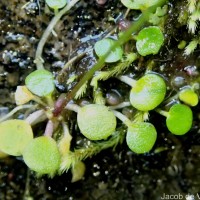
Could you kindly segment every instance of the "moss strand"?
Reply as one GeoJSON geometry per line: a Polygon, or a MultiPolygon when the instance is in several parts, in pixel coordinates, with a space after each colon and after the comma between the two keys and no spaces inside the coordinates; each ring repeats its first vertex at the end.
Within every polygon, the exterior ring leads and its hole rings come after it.
{"type": "MultiPolygon", "coordinates": [[[[118,41],[116,41],[114,45],[111,46],[111,47],[105,55],[101,57],[97,63],[90,69],[76,85],[72,90],[72,91],[67,94],[64,102],[63,103],[63,109],[67,103],[72,99],[73,99],[77,92],[82,86],[84,83],[90,79],[91,79],[95,72],[103,68],[105,61],[106,58],[108,57],[109,53],[110,52],[118,46],[122,45],[130,39],[132,34],[140,30],[148,20],[151,14],[156,11],[157,7],[164,5],[167,0],[160,0],[157,4],[149,8],[142,13],[138,20],[133,23],[128,30],[127,30],[120,36],[118,41]]],[[[53,113],[55,117],[59,115],[60,113],[57,112],[53,112],[53,113]]]]}

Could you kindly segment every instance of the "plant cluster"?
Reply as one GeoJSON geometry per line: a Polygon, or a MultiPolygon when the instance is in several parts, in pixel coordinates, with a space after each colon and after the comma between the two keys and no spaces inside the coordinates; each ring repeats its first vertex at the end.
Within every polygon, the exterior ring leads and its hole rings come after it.
{"type": "Polygon", "coordinates": [[[193,39],[189,42],[189,44],[184,40],[180,42],[180,46],[179,47],[180,49],[185,48],[185,55],[187,56],[194,52],[194,51],[200,43],[198,36],[196,36],[197,28],[197,24],[199,23],[200,17],[200,2],[199,2],[196,0],[187,0],[187,4],[186,5],[184,10],[183,8],[183,12],[180,12],[178,18],[179,23],[184,24],[182,25],[187,25],[188,31],[190,33],[194,35],[193,39]]]}
{"type": "Polygon", "coordinates": [[[42,37],[37,49],[35,61],[37,69],[27,76],[25,80],[25,85],[17,87],[15,98],[17,107],[7,115],[0,119],[0,149],[3,153],[14,156],[22,156],[24,161],[28,167],[39,175],[47,174],[52,176],[56,173],[60,173],[71,168],[73,175],[73,181],[79,180],[83,175],[85,168],[82,160],[110,147],[114,147],[125,139],[128,146],[132,151],[138,154],[142,154],[147,153],[152,150],[156,142],[157,136],[156,126],[149,121],[149,115],[154,111],[166,117],[166,126],[171,133],[175,135],[184,135],[191,129],[193,118],[191,107],[198,105],[198,99],[196,83],[187,86],[180,89],[175,96],[168,96],[167,82],[163,76],[153,71],[151,65],[147,68],[145,73],[138,78],[134,79],[123,74],[130,67],[133,62],[142,57],[158,54],[163,45],[165,40],[163,27],[159,25],[164,17],[163,7],[166,2],[163,0],[145,1],[138,1],[122,0],[121,2],[129,9],[134,9],[141,10],[142,14],[138,20],[124,31],[119,32],[117,39],[106,37],[96,42],[93,48],[96,55],[99,59],[97,63],[80,81],[70,93],[66,94],[58,94],[55,88],[55,78],[52,72],[44,69],[42,55],[42,51],[44,44],[56,23],[72,6],[76,4],[77,0],[71,0],[65,7],[66,1],[45,1],[49,6],[57,11],[64,6],[63,10],[56,12],[55,16],[42,37]],[[105,98],[99,85],[99,81],[105,81],[111,77],[114,77],[119,80],[130,86],[129,100],[113,106],[109,106],[105,104],[105,98]],[[91,141],[89,145],[85,147],[77,148],[72,147],[71,142],[73,136],[70,132],[68,126],[70,112],[76,112],[77,117],[75,121],[84,139],[84,137],[91,141]],[[87,86],[90,84],[93,88],[93,103],[83,106],[79,106],[75,103],[75,99],[80,98],[86,94],[87,86]],[[10,119],[13,114],[22,109],[28,109],[29,114],[23,120],[15,119],[10,119]],[[125,107],[129,107],[134,111],[134,115],[130,119],[119,111],[117,111],[125,107]],[[135,47],[135,52],[125,52],[124,47],[130,40],[135,47]],[[42,122],[46,122],[46,127],[44,131],[37,132],[33,127],[42,122]],[[150,23],[153,19],[157,19],[158,24],[154,23],[143,27],[146,22],[150,23]],[[176,98],[176,102],[168,108],[164,106],[176,98]],[[106,65],[108,69],[104,71],[100,69],[106,65]],[[75,174],[79,174],[78,178],[75,174]]]}

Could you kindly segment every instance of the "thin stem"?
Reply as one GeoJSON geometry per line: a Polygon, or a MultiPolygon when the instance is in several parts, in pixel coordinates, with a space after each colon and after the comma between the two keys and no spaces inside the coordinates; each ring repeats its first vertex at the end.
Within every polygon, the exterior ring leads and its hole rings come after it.
{"type": "Polygon", "coordinates": [[[45,99],[49,107],[52,108],[54,107],[54,102],[52,96],[52,94],[51,94],[47,96],[46,95],[45,99]]]}
{"type": "Polygon", "coordinates": [[[120,109],[126,107],[131,106],[131,103],[129,102],[123,102],[119,104],[114,106],[109,106],[109,108],[114,110],[115,109],[120,109]]]}
{"type": "Polygon", "coordinates": [[[47,118],[47,116],[44,110],[38,110],[34,112],[28,116],[25,120],[27,122],[32,126],[38,123],[45,121],[47,118]]]}
{"type": "Polygon", "coordinates": [[[110,36],[115,33],[115,32],[117,29],[117,27],[115,27],[104,37],[106,38],[110,36]]]}
{"type": "Polygon", "coordinates": [[[2,122],[13,116],[14,114],[20,110],[24,109],[28,109],[34,106],[35,105],[21,105],[16,107],[6,115],[4,117],[0,118],[0,122],[2,122]]]}
{"type": "Polygon", "coordinates": [[[54,106],[54,116],[56,112],[57,113],[61,113],[63,109],[63,102],[65,102],[65,98],[66,96],[63,92],[58,98],[55,103],[54,106]]]}
{"type": "Polygon", "coordinates": [[[34,95],[32,100],[41,105],[45,107],[47,107],[47,104],[43,102],[40,98],[34,95]]]}
{"type": "Polygon", "coordinates": [[[48,120],[44,134],[44,136],[47,136],[52,137],[54,129],[54,123],[50,120],[48,120]]]}
{"type": "Polygon", "coordinates": [[[54,9],[54,15],[56,15],[60,12],[59,11],[58,9],[54,9]]]}
{"type": "Polygon", "coordinates": [[[38,109],[38,105],[35,105],[29,109],[27,109],[24,113],[24,119],[26,119],[30,114],[34,112],[38,109]]]}
{"type": "Polygon", "coordinates": [[[121,113],[117,111],[113,110],[112,111],[116,117],[122,121],[128,128],[132,122],[124,115],[121,113]]]}
{"type": "Polygon", "coordinates": [[[25,9],[27,5],[28,6],[31,2],[30,1],[26,3],[21,7],[21,9],[25,9]]]}
{"type": "Polygon", "coordinates": [[[37,69],[44,69],[42,55],[43,49],[46,42],[53,29],[62,16],[74,6],[79,0],[71,0],[63,9],[54,16],[46,29],[41,38],[36,51],[35,59],[34,63],[35,62],[37,69]]]}
{"type": "Polygon", "coordinates": [[[80,59],[81,58],[86,55],[86,52],[84,52],[74,57],[67,62],[62,69],[60,73],[61,74],[65,72],[70,66],[71,65],[76,61],[80,59]]]}
{"type": "Polygon", "coordinates": [[[127,76],[119,76],[118,79],[123,82],[127,84],[132,87],[136,84],[136,80],[133,79],[127,76]]]}
{"type": "MultiPolygon", "coordinates": [[[[151,14],[156,11],[157,7],[164,5],[167,0],[160,0],[157,4],[151,7],[144,11],[137,21],[136,21],[124,32],[120,35],[119,40],[118,40],[113,44],[105,55],[101,57],[97,63],[86,73],[83,77],[75,86],[72,90],[72,91],[68,93],[64,102],[63,103],[63,109],[71,99],[73,99],[76,94],[76,93],[84,83],[90,79],[91,79],[95,72],[103,68],[104,66],[105,60],[109,55],[110,52],[117,47],[125,43],[129,40],[130,40],[132,34],[140,30],[148,20],[151,14]]],[[[53,112],[53,113],[55,117],[59,115],[61,113],[55,112],[53,112]]]]}
{"type": "Polygon", "coordinates": [[[31,195],[30,194],[30,170],[31,169],[27,168],[27,175],[26,179],[25,190],[23,200],[32,199],[31,195]]]}
{"type": "Polygon", "coordinates": [[[130,9],[128,8],[125,13],[124,18],[125,19],[128,15],[130,11],[130,9]]]}
{"type": "Polygon", "coordinates": [[[80,108],[81,107],[76,104],[68,103],[65,108],[69,110],[73,111],[77,113],[80,108]]]}
{"type": "Polygon", "coordinates": [[[166,111],[164,111],[160,109],[155,109],[156,112],[166,117],[170,116],[168,115],[170,114],[166,111]]]}
{"type": "Polygon", "coordinates": [[[53,28],[52,33],[54,37],[58,37],[58,36],[55,30],[53,28]]]}
{"type": "Polygon", "coordinates": [[[178,101],[179,93],[178,93],[174,95],[170,97],[170,96],[171,94],[168,95],[169,97],[167,98],[166,99],[163,103],[165,105],[170,105],[174,103],[177,103],[178,101]]]}
{"type": "Polygon", "coordinates": [[[114,45],[112,45],[108,52],[109,53],[107,53],[99,59],[99,61],[92,67],[90,71],[87,72],[84,76],[73,89],[67,96],[67,100],[66,103],[67,103],[74,97],[76,93],[83,84],[90,79],[91,79],[95,72],[99,70],[104,66],[105,60],[108,56],[110,52],[118,46],[123,44],[129,40],[131,35],[135,32],[139,31],[144,25],[148,20],[150,16],[157,8],[158,7],[162,6],[167,0],[160,0],[157,4],[149,8],[145,11],[142,14],[137,21],[134,22],[129,29],[128,29],[120,36],[118,41],[116,41],[114,45]]]}

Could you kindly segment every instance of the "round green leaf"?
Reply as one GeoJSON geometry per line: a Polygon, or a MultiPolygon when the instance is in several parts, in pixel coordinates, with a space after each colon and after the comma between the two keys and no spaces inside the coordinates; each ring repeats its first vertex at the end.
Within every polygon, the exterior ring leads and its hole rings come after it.
{"type": "Polygon", "coordinates": [[[77,161],[72,167],[72,171],[71,169],[72,174],[72,178],[71,182],[74,183],[72,182],[76,182],[82,179],[85,173],[86,168],[85,164],[81,161],[77,161]]]}
{"type": "Polygon", "coordinates": [[[54,79],[52,73],[46,70],[40,69],[42,70],[37,70],[28,75],[25,80],[25,83],[27,87],[32,93],[37,95],[41,97],[44,97],[49,95],[53,92],[55,87],[54,83],[54,79]]]}
{"type": "MultiPolygon", "coordinates": [[[[104,38],[106,39],[103,39],[95,43],[94,50],[95,48],[95,53],[96,53],[98,57],[102,57],[102,56],[106,55],[110,48],[115,44],[115,40],[108,38],[104,38]]],[[[121,47],[119,46],[114,49],[114,50],[110,52],[105,61],[105,62],[110,63],[118,61],[121,59],[122,59],[123,51],[121,47]]]]}
{"type": "Polygon", "coordinates": [[[137,39],[136,46],[137,50],[140,55],[144,56],[152,54],[156,54],[159,52],[160,48],[164,41],[164,37],[162,31],[156,26],[151,26],[146,28],[145,28],[140,31],[136,39],[137,39]]]}
{"type": "Polygon", "coordinates": [[[147,8],[156,4],[160,1],[158,0],[121,0],[122,4],[128,8],[130,9],[143,10],[147,9],[147,8]]]}
{"type": "Polygon", "coordinates": [[[67,4],[67,0],[45,0],[45,1],[50,8],[57,10],[63,7],[67,4]]]}
{"type": "Polygon", "coordinates": [[[33,138],[33,134],[31,126],[26,122],[22,120],[8,120],[1,123],[0,124],[0,150],[7,154],[15,156],[19,156],[23,154],[22,153],[24,149],[27,145],[33,138]]]}
{"type": "Polygon", "coordinates": [[[149,152],[153,147],[156,141],[157,135],[157,133],[155,127],[150,123],[145,122],[141,122],[139,123],[133,123],[128,127],[128,131],[126,137],[126,141],[129,148],[134,152],[140,154],[149,152]]]}
{"type": "Polygon", "coordinates": [[[192,89],[188,88],[186,88],[179,92],[179,99],[190,106],[196,106],[198,103],[199,99],[197,93],[195,93],[192,89]]]}
{"type": "Polygon", "coordinates": [[[166,120],[166,124],[170,132],[176,135],[182,135],[188,132],[190,129],[192,125],[193,117],[192,111],[191,111],[190,107],[182,104],[174,104],[170,109],[166,120]]]}
{"type": "Polygon", "coordinates": [[[146,75],[139,79],[136,83],[132,88],[130,94],[130,101],[133,107],[137,108],[139,110],[144,111],[148,111],[153,109],[159,105],[164,99],[166,92],[166,85],[164,80],[159,75],[153,74],[146,74],[146,75]]]}
{"type": "Polygon", "coordinates": [[[40,137],[33,139],[29,144],[24,150],[23,154],[23,158],[26,164],[31,170],[36,171],[39,175],[45,174],[54,175],[55,173],[59,168],[61,160],[61,158],[56,142],[51,137],[45,136],[40,136],[40,137]]]}
{"type": "Polygon", "coordinates": [[[78,125],[83,135],[87,138],[91,140],[100,140],[108,138],[115,130],[116,126],[116,118],[112,111],[109,110],[109,108],[103,105],[94,104],[90,104],[80,108],[78,112],[77,119],[78,125]]]}

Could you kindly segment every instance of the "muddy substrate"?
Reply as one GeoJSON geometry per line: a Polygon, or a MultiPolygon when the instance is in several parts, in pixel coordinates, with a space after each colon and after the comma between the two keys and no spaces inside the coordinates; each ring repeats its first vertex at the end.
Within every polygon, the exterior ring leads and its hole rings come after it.
{"type": "MultiPolygon", "coordinates": [[[[29,171],[21,158],[10,157],[5,159],[0,160],[0,200],[26,199],[89,200],[141,200],[150,199],[154,200],[159,199],[164,195],[177,195],[181,194],[185,198],[187,194],[194,195],[196,200],[200,191],[200,160],[199,108],[194,108],[194,122],[192,130],[183,137],[176,137],[171,135],[165,127],[165,120],[160,118],[155,112],[152,111],[150,120],[155,124],[158,132],[158,139],[155,148],[164,147],[160,152],[141,155],[137,155],[129,151],[125,143],[117,146],[116,150],[110,149],[106,150],[91,158],[85,160],[86,168],[86,173],[83,180],[71,184],[71,175],[70,171],[61,175],[51,179],[47,177],[37,178],[33,172],[29,171]]],[[[24,83],[24,78],[31,71],[33,71],[35,66],[33,62],[38,41],[53,15],[52,11],[45,7],[43,1],[32,1],[23,8],[26,2],[25,0],[15,0],[9,1],[1,0],[0,5],[0,28],[1,32],[0,39],[0,97],[1,115],[6,113],[16,105],[14,105],[13,94],[17,85],[24,83]]],[[[114,19],[120,18],[120,13],[125,13],[126,9],[122,6],[118,0],[113,1],[109,1],[103,6],[97,5],[94,0],[89,1],[83,1],[76,6],[69,15],[64,16],[55,28],[58,37],[51,36],[44,50],[45,67],[56,73],[60,70],[68,59],[81,52],[85,51],[100,37],[110,30],[116,25],[114,19]],[[88,35],[96,36],[91,38],[88,35]]],[[[158,66],[156,70],[166,76],[169,81],[175,76],[182,76],[187,68],[198,70],[199,62],[198,52],[194,53],[192,58],[183,58],[180,51],[172,49],[182,40],[189,37],[187,33],[186,27],[178,26],[176,20],[179,7],[176,5],[169,4],[171,16],[166,25],[166,42],[161,52],[155,60],[157,66],[162,65],[162,72],[158,66]]],[[[73,73],[80,75],[89,69],[96,62],[96,58],[92,53],[87,55],[75,68],[70,69],[68,75],[73,73]]],[[[65,81],[58,80],[56,87],[59,92],[67,92],[70,88],[65,85],[65,81]]],[[[117,87],[118,84],[113,84],[111,79],[106,85],[110,88],[117,87]]],[[[136,74],[142,73],[144,69],[138,68],[134,68],[136,74]]],[[[137,11],[128,17],[132,20],[137,11]]],[[[144,65],[145,61],[141,60],[139,65],[144,65]]]]}
{"type": "Polygon", "coordinates": [[[122,148],[122,147],[116,149],[115,153],[110,150],[105,151],[96,156],[91,159],[87,159],[85,162],[87,169],[84,179],[76,183],[71,183],[71,174],[69,173],[57,176],[52,179],[45,177],[37,179],[32,172],[27,172],[27,169],[23,162],[14,158],[10,158],[0,163],[1,165],[0,199],[22,199],[25,197],[31,197],[34,199],[56,199],[60,200],[64,199],[87,200],[110,200],[114,199],[119,200],[147,200],[152,199],[159,200],[164,194],[173,194],[178,195],[179,193],[185,196],[189,193],[195,195],[199,192],[200,184],[199,180],[200,176],[199,152],[200,150],[199,146],[194,145],[190,146],[186,140],[181,142],[183,145],[162,153],[152,155],[138,156],[128,151],[126,147],[122,148]],[[29,178],[27,181],[27,174],[29,174],[29,178]],[[26,190],[28,194],[24,194],[26,190]]]}

